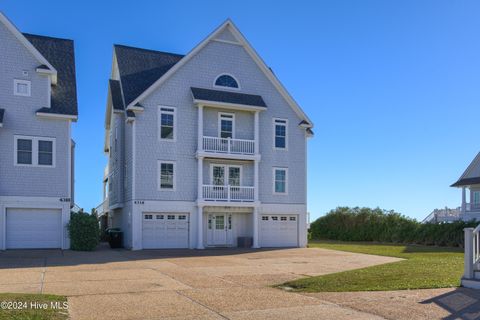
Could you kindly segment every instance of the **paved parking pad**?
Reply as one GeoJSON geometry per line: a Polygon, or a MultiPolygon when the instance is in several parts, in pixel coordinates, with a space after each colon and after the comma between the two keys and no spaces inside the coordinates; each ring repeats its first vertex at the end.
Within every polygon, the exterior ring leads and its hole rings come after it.
{"type": "Polygon", "coordinates": [[[350,319],[374,319],[372,314],[343,305],[339,305],[318,297],[283,291],[269,286],[309,275],[318,275],[391,262],[399,260],[394,258],[334,251],[317,248],[305,249],[300,248],[276,250],[218,250],[147,250],[143,251],[111,250],[104,247],[94,252],[82,252],[49,250],[33,251],[6,251],[0,253],[0,292],[49,293],[68,296],[71,319],[92,319],[101,314],[113,319],[317,319],[321,318],[350,319]]]}

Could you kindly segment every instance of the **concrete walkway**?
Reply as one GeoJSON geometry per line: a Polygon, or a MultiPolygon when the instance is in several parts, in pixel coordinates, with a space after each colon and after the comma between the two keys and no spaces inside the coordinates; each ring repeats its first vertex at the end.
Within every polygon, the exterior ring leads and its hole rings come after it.
{"type": "MultiPolygon", "coordinates": [[[[399,306],[397,302],[379,294],[376,301],[356,293],[338,294],[301,294],[282,291],[267,286],[302,277],[319,275],[396,261],[396,258],[368,255],[314,248],[309,249],[253,250],[208,250],[202,251],[180,250],[149,250],[141,251],[111,250],[104,247],[94,252],[52,251],[12,251],[0,252],[0,292],[50,293],[68,296],[71,319],[94,319],[99,315],[114,319],[334,319],[399,319],[394,313],[379,311],[376,304],[382,304],[393,310],[399,306]]],[[[419,305],[419,314],[428,315],[429,310],[419,305]]],[[[417,299],[409,299],[407,305],[418,303],[417,299]]],[[[437,313],[441,318],[446,313],[437,313]]]]}

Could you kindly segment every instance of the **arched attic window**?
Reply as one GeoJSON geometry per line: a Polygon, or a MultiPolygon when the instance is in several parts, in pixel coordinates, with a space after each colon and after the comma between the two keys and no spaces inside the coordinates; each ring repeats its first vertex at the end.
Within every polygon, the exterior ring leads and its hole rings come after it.
{"type": "Polygon", "coordinates": [[[237,81],[233,76],[226,74],[222,74],[217,77],[215,81],[214,86],[219,87],[226,87],[228,88],[239,89],[239,85],[237,81]]]}

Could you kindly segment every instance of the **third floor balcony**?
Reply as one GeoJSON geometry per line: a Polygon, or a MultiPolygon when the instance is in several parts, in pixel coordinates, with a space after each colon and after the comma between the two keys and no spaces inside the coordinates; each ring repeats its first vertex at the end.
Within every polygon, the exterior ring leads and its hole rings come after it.
{"type": "Polygon", "coordinates": [[[235,92],[231,92],[196,88],[192,88],[192,93],[195,103],[198,108],[198,144],[197,155],[203,157],[212,157],[233,159],[254,160],[260,158],[259,151],[259,116],[260,112],[266,110],[266,106],[261,96],[235,92]]]}

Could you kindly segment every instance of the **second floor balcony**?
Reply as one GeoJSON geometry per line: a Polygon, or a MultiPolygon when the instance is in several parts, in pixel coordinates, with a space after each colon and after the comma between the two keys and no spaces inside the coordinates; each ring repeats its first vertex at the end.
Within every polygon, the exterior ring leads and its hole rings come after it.
{"type": "Polygon", "coordinates": [[[202,185],[202,200],[209,201],[235,202],[253,202],[255,195],[255,191],[253,186],[243,186],[221,185],[202,185]]]}

